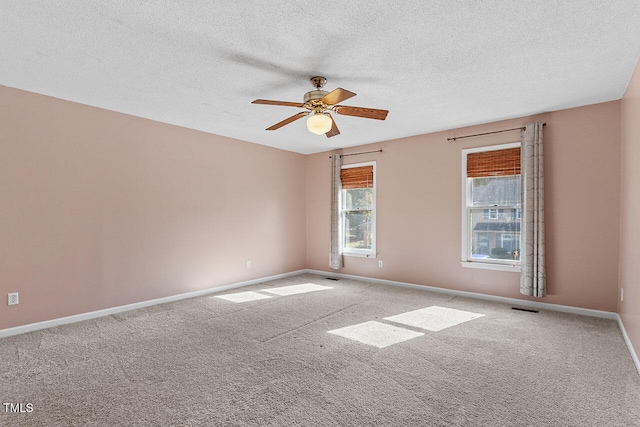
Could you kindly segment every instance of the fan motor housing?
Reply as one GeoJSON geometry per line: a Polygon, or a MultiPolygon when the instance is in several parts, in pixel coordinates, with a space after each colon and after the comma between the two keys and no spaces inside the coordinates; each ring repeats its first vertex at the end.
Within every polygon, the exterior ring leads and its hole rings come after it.
{"type": "Polygon", "coordinates": [[[320,100],[329,93],[329,92],[322,90],[313,90],[313,91],[306,92],[304,96],[303,101],[305,104],[315,100],[320,100]]]}

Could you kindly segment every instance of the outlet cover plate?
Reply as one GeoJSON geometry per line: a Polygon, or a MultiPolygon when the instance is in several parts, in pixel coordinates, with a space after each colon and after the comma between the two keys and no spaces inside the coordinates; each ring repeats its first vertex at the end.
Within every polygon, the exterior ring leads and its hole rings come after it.
{"type": "Polygon", "coordinates": [[[19,302],[19,295],[16,291],[15,293],[8,293],[8,305],[17,305],[19,302]]]}

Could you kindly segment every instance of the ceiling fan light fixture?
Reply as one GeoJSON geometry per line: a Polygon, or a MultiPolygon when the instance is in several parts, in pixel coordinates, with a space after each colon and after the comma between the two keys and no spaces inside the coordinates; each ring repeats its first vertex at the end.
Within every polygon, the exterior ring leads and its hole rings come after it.
{"type": "Polygon", "coordinates": [[[287,106],[302,108],[306,110],[293,115],[267,128],[267,131],[276,130],[303,117],[307,117],[307,127],[310,132],[320,135],[324,134],[328,138],[339,135],[340,131],[332,115],[327,111],[331,111],[336,114],[380,120],[384,120],[389,112],[385,110],[339,105],[343,101],[351,98],[357,94],[341,88],[337,88],[330,92],[322,90],[327,80],[323,77],[317,76],[311,78],[311,83],[315,89],[304,94],[303,102],[289,102],[260,99],[253,100],[252,104],[287,106]]]}
{"type": "Polygon", "coordinates": [[[319,135],[326,134],[332,127],[333,122],[331,118],[328,113],[314,113],[308,117],[307,122],[307,127],[309,131],[315,134],[319,135]]]}

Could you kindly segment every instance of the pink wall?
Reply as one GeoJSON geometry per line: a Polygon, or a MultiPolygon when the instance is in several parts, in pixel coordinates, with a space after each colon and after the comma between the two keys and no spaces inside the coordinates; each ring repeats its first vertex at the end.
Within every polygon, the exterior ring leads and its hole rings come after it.
{"type": "MultiPolygon", "coordinates": [[[[617,292],[619,231],[620,103],[617,101],[440,133],[422,135],[343,150],[343,154],[382,149],[382,153],[345,157],[345,163],[377,160],[377,210],[378,259],[347,257],[341,273],[510,297],[519,298],[519,273],[463,268],[460,263],[461,226],[461,149],[517,141],[520,134],[514,132],[448,142],[446,137],[517,127],[532,121],[543,121],[547,123],[544,133],[545,143],[547,261],[548,295],[544,302],[610,311],[617,309],[617,292]],[[379,268],[376,260],[384,260],[384,267],[379,268]]],[[[330,165],[328,152],[307,156],[307,268],[328,271],[330,165]]]]}
{"type": "Polygon", "coordinates": [[[640,169],[638,165],[640,161],[640,64],[637,64],[634,72],[625,94],[621,101],[621,208],[620,259],[620,286],[624,291],[624,301],[619,302],[619,313],[632,343],[637,354],[640,350],[640,250],[638,244],[640,240],[640,169]]]}
{"type": "MultiPolygon", "coordinates": [[[[0,260],[0,295],[20,291],[19,306],[0,305],[0,329],[307,268],[328,271],[329,185],[329,152],[305,156],[11,89],[0,86],[0,260]]],[[[627,326],[638,343],[638,285],[632,279],[637,269],[632,243],[639,230],[630,219],[637,217],[639,175],[626,162],[636,157],[638,126],[631,118],[638,115],[638,71],[624,100],[456,130],[417,136],[348,149],[345,153],[382,148],[384,153],[347,157],[345,162],[378,161],[378,258],[385,266],[378,269],[377,260],[347,257],[342,273],[518,298],[518,273],[463,268],[460,264],[461,214],[461,149],[515,141],[518,132],[447,142],[446,137],[513,127],[536,120],[545,121],[548,295],[545,302],[610,311],[617,311],[619,249],[623,251],[620,270],[627,299],[620,308],[627,326]],[[622,213],[620,209],[620,140],[621,104],[623,113],[622,213]],[[619,245],[620,217],[623,229],[632,231],[619,245]]]]}
{"type": "Polygon", "coordinates": [[[0,329],[297,270],[306,268],[305,248],[305,156],[164,124],[0,86],[0,296],[5,299],[8,292],[19,292],[21,303],[15,307],[0,303],[0,329]],[[246,260],[252,260],[252,269],[246,269],[246,260]]]}

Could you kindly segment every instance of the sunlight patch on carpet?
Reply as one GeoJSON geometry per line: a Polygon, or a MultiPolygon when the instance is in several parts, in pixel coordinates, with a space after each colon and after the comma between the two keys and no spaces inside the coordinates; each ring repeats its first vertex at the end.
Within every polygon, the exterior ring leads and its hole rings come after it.
{"type": "Polygon", "coordinates": [[[426,308],[421,309],[389,317],[384,318],[384,320],[431,331],[439,331],[483,316],[485,315],[476,313],[436,306],[431,306],[426,308]]]}
{"type": "Polygon", "coordinates": [[[405,341],[424,335],[424,333],[409,330],[374,321],[370,321],[334,330],[328,331],[328,333],[336,335],[365,344],[374,346],[378,348],[382,348],[405,341]]]}
{"type": "Polygon", "coordinates": [[[262,289],[261,291],[282,296],[292,295],[324,290],[333,289],[332,287],[324,286],[311,283],[306,283],[304,284],[294,285],[275,288],[262,289]]]}
{"type": "Polygon", "coordinates": [[[236,303],[240,303],[245,302],[270,298],[273,298],[270,296],[261,294],[257,292],[249,291],[244,291],[246,292],[232,293],[234,294],[218,295],[214,296],[214,298],[218,298],[222,299],[236,303]]]}

